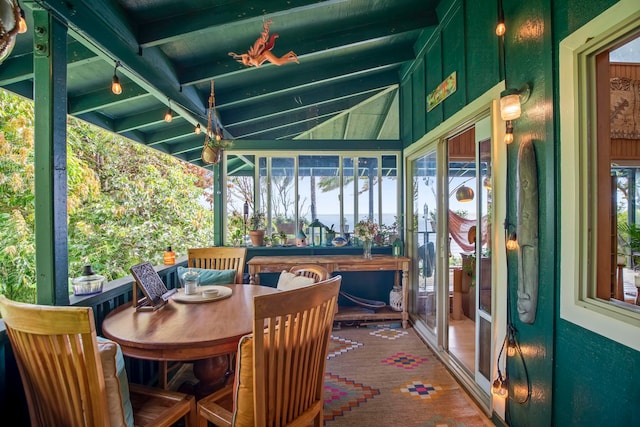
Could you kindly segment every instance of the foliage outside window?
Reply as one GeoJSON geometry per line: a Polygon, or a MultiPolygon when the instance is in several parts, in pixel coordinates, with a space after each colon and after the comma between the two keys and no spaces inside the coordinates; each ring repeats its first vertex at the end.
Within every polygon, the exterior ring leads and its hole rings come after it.
{"type": "Polygon", "coordinates": [[[243,234],[244,224],[236,221],[237,214],[242,211],[240,205],[246,200],[249,207],[249,215],[257,210],[266,212],[267,235],[278,234],[280,244],[294,244],[297,231],[305,231],[310,223],[317,219],[330,231],[343,236],[353,234],[353,225],[362,219],[376,221],[388,236],[390,229],[399,232],[398,218],[400,186],[397,153],[382,153],[375,155],[368,153],[352,153],[348,156],[338,154],[292,153],[251,153],[251,156],[235,152],[227,154],[227,232],[226,243],[232,245],[243,240],[236,237],[243,234]]]}
{"type": "MultiPolygon", "coordinates": [[[[68,212],[68,254],[70,279],[81,275],[83,264],[90,263],[95,271],[111,280],[130,275],[129,267],[144,261],[161,264],[164,247],[171,246],[178,256],[185,256],[187,247],[210,245],[213,232],[213,217],[211,192],[212,172],[112,134],[70,117],[68,124],[67,174],[68,178],[67,204],[68,212]]],[[[13,300],[35,303],[36,282],[35,256],[33,103],[0,90],[0,215],[0,292],[13,300]]]]}
{"type": "MultiPolygon", "coordinates": [[[[561,317],[576,324],[640,351],[640,307],[625,300],[624,290],[618,286],[618,279],[632,281],[633,249],[629,248],[631,236],[626,232],[638,225],[639,206],[635,175],[640,168],[640,150],[625,152],[619,148],[627,142],[615,133],[616,126],[611,109],[614,102],[614,80],[617,74],[615,54],[630,42],[638,43],[640,35],[640,3],[622,0],[562,41],[560,45],[560,75],[570,77],[560,85],[561,170],[561,265],[561,317]],[[624,268],[618,269],[621,260],[619,255],[626,259],[624,268]]],[[[633,61],[633,67],[640,67],[640,59],[633,61]]],[[[640,146],[636,140],[634,147],[640,146]]]]}

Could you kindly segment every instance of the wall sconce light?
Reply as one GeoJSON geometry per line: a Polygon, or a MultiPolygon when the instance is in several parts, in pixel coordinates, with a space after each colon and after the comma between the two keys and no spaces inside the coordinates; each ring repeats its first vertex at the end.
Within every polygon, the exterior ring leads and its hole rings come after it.
{"type": "Polygon", "coordinates": [[[169,108],[165,114],[164,119],[165,122],[170,123],[172,120],[173,113],[171,108],[170,99],[169,100],[169,108]]]}
{"type": "Polygon", "coordinates": [[[194,132],[196,133],[194,134],[200,134],[201,132],[201,125],[198,123],[195,128],[194,132]]]}
{"type": "Polygon", "coordinates": [[[515,232],[514,232],[509,235],[509,239],[507,240],[506,245],[507,250],[517,250],[519,246],[517,241],[517,237],[515,232]]]}
{"type": "Polygon", "coordinates": [[[18,24],[18,33],[22,34],[26,32],[28,29],[26,21],[25,16],[24,10],[18,4],[19,12],[20,16],[18,24]]]}
{"type": "Polygon", "coordinates": [[[510,144],[513,142],[514,138],[513,131],[514,131],[513,124],[511,120],[506,121],[506,128],[505,132],[504,141],[506,144],[510,144]]]}
{"type": "Polygon", "coordinates": [[[122,86],[117,75],[117,69],[119,65],[120,67],[120,61],[116,61],[115,67],[114,70],[114,76],[113,74],[111,89],[113,94],[120,95],[122,92],[122,86]]]}
{"type": "Polygon", "coordinates": [[[509,121],[519,118],[521,114],[521,104],[524,104],[529,98],[531,90],[529,84],[525,83],[520,89],[507,89],[501,93],[500,104],[500,109],[502,120],[509,121]]]}
{"type": "Polygon", "coordinates": [[[457,189],[456,194],[456,199],[460,202],[468,202],[472,201],[474,197],[474,193],[473,189],[464,185],[462,185],[457,189]]]}

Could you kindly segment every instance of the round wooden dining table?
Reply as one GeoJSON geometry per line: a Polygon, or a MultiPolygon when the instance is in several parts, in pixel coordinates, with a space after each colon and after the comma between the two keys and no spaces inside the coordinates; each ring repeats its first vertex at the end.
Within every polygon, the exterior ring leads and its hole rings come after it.
{"type": "Polygon", "coordinates": [[[142,359],[162,361],[194,361],[194,375],[198,380],[193,393],[199,398],[212,392],[224,384],[225,376],[229,370],[228,355],[237,351],[237,347],[241,337],[252,332],[253,320],[253,300],[255,296],[279,292],[276,288],[254,285],[224,285],[232,290],[231,296],[221,299],[203,302],[181,302],[171,299],[162,307],[155,311],[137,311],[133,305],[122,305],[107,315],[102,324],[102,332],[105,337],[118,343],[121,347],[124,355],[142,359]]]}

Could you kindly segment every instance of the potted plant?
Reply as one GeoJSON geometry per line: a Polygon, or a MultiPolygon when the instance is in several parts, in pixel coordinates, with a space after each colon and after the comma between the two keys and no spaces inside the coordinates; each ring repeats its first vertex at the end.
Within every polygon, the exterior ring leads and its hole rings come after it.
{"type": "Polygon", "coordinates": [[[334,224],[333,224],[329,227],[325,226],[326,246],[331,246],[333,240],[336,236],[336,232],[334,228],[334,224]]]}
{"type": "Polygon", "coordinates": [[[265,224],[265,214],[262,212],[254,212],[249,219],[249,223],[250,229],[249,233],[251,240],[253,246],[264,246],[265,224]]]}

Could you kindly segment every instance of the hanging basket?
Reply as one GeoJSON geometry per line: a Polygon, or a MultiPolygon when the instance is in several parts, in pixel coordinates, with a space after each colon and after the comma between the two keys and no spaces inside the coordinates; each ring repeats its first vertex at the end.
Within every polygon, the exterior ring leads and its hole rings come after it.
{"type": "Polygon", "coordinates": [[[202,161],[206,164],[218,164],[221,158],[222,148],[219,147],[213,148],[206,143],[201,154],[202,161]]]}

